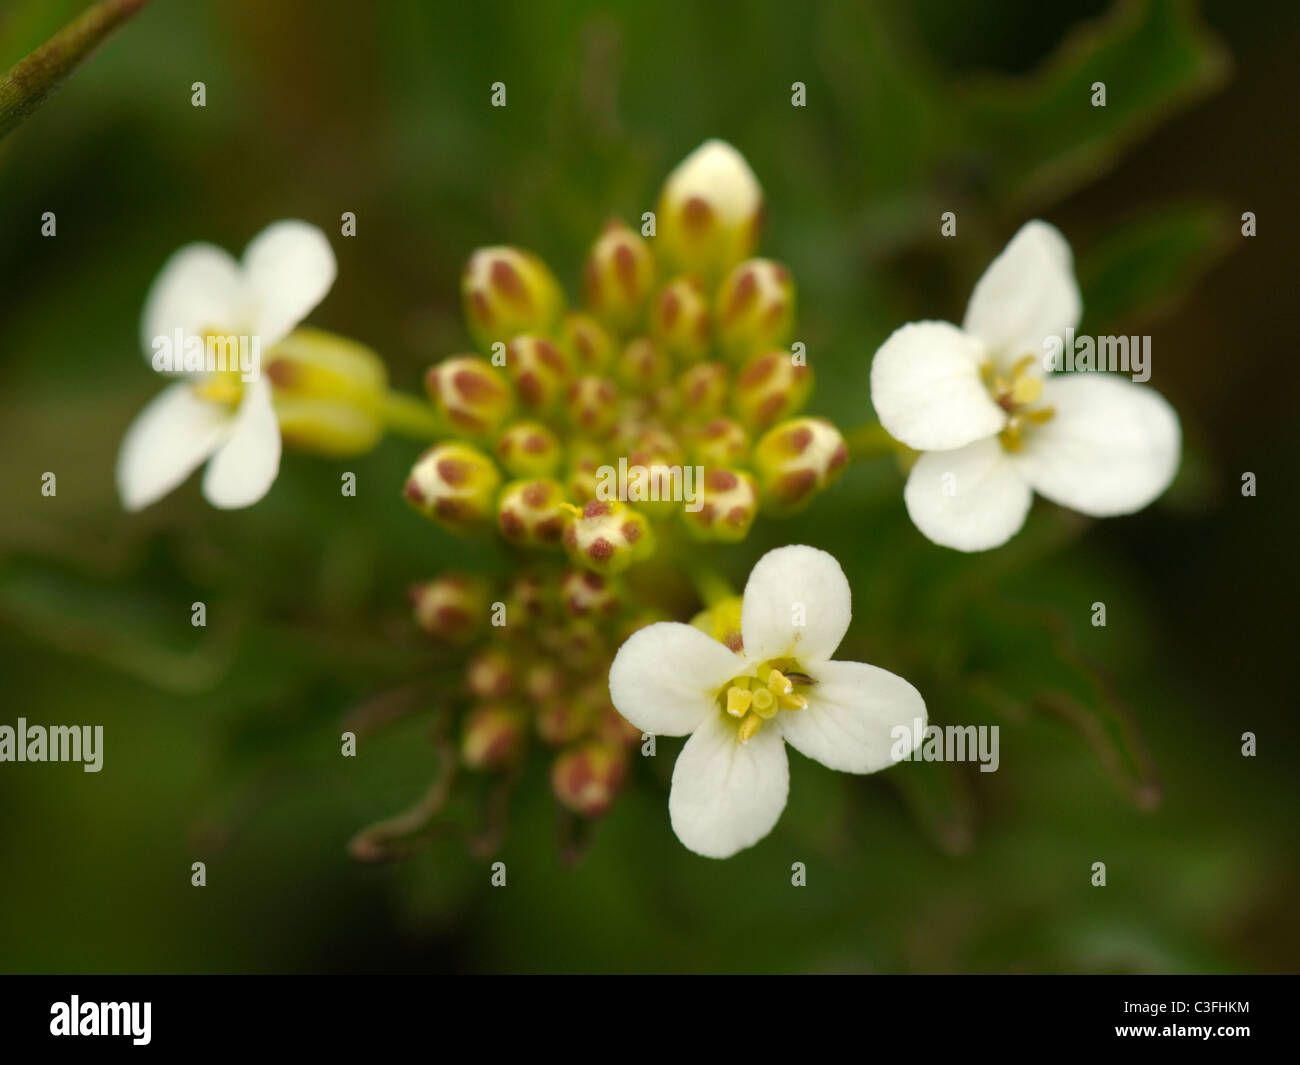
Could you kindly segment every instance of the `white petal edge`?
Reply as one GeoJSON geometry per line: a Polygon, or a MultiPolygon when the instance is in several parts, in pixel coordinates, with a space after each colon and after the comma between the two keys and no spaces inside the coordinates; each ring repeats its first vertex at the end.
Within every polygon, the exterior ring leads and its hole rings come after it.
{"type": "Polygon", "coordinates": [[[210,503],[221,509],[236,509],[254,504],[266,495],[278,474],[281,452],[281,437],[273,405],[270,384],[260,377],[247,384],[228,437],[212,457],[203,478],[203,493],[210,503]]]}
{"type": "Polygon", "coordinates": [[[741,623],[744,656],[754,664],[777,657],[795,657],[802,663],[823,662],[830,658],[843,638],[851,619],[851,588],[837,560],[830,553],[805,545],[792,545],[770,551],[760,558],[749,575],[743,594],[741,623]]]}
{"type": "Polygon", "coordinates": [[[206,330],[215,329],[236,332],[244,327],[247,310],[244,282],[239,266],[226,251],[214,245],[200,242],[184,246],[170,257],[155,280],[146,299],[141,321],[141,340],[143,352],[152,360],[155,338],[165,336],[173,340],[176,329],[181,329],[185,337],[202,336],[206,330]]]}
{"type": "Polygon", "coordinates": [[[609,681],[611,700],[620,713],[637,728],[657,735],[678,736],[692,732],[705,718],[718,709],[715,701],[722,686],[745,670],[745,662],[723,644],[698,629],[679,622],[657,622],[633,633],[619,649],[610,668],[609,681]]]}
{"type": "Polygon", "coordinates": [[[1004,370],[1022,356],[1033,354],[1039,367],[1045,354],[1044,339],[1050,336],[1064,337],[1066,329],[1077,326],[1083,303],[1074,273],[1072,252],[1068,243],[1056,227],[1037,219],[1026,223],[988,267],[975,286],[963,321],[963,329],[981,340],[1004,370]]]}
{"type": "Polygon", "coordinates": [[[871,401],[883,427],[896,439],[915,450],[951,450],[1001,431],[1008,416],[993,400],[981,376],[980,367],[987,354],[981,341],[944,321],[921,321],[901,326],[877,350],[871,368],[871,401]]]}
{"type": "Polygon", "coordinates": [[[126,511],[138,511],[166,495],[180,484],[217,449],[232,430],[233,420],[228,409],[197,397],[188,382],[178,382],[167,387],[140,412],[128,428],[119,450],[116,467],[116,480],[119,496],[126,511]]]}
{"type": "Polygon", "coordinates": [[[727,858],[757,842],[769,834],[786,806],[789,786],[788,760],[780,730],[769,723],[744,744],[738,743],[736,725],[720,713],[708,715],[687,741],[674,765],[669,800],[670,819],[674,832],[687,848],[707,858],[727,858]]]}
{"type": "Polygon", "coordinates": [[[1046,379],[1042,402],[1057,411],[1050,421],[1033,428],[1018,459],[1023,474],[1036,491],[1053,502],[1095,517],[1132,513],[1148,505],[1164,492],[1178,471],[1181,449],[1181,431],[1178,417],[1171,405],[1155,390],[1112,374],[1051,375],[1046,379]]]}
{"type": "Polygon", "coordinates": [[[284,337],[320,303],[334,282],[337,271],[336,259],[328,240],[319,228],[300,220],[284,220],[268,226],[251,241],[244,253],[243,262],[247,285],[254,305],[254,321],[251,327],[260,338],[263,353],[284,337]]]}
{"type": "Polygon", "coordinates": [[[872,773],[895,763],[894,750],[904,755],[912,746],[911,738],[923,731],[927,718],[925,703],[917,689],[903,678],[878,667],[856,662],[829,661],[815,671],[815,684],[806,691],[809,705],[801,710],[779,712],[777,720],[788,743],[802,754],[834,770],[859,774],[872,773]],[[900,747],[894,729],[906,731],[907,748],[900,747]],[[919,719],[920,730],[913,726],[919,719]]]}
{"type": "Polygon", "coordinates": [[[1009,459],[995,436],[953,451],[927,452],[914,464],[903,492],[908,513],[919,530],[934,543],[967,552],[987,550],[1002,545],[1022,527],[1032,501],[1032,490],[1017,466],[1009,459]]]}

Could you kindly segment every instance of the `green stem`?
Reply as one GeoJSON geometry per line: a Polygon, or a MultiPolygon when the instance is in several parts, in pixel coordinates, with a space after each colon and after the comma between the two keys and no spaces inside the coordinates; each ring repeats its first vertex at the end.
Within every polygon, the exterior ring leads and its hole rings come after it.
{"type": "Polygon", "coordinates": [[[737,595],[730,582],[707,563],[696,561],[687,563],[687,568],[699,598],[706,608],[713,608],[720,603],[737,595]]]}
{"type": "Polygon", "coordinates": [[[434,408],[422,399],[399,392],[388,391],[383,405],[382,414],[386,426],[390,431],[411,438],[422,440],[437,439],[447,434],[447,427],[434,408]]]}
{"type": "Polygon", "coordinates": [[[136,13],[149,0],[103,0],[82,14],[0,76],[0,140],[39,108],[73,71],[120,25],[136,13]]]}
{"type": "Polygon", "coordinates": [[[856,427],[845,434],[851,459],[855,461],[873,459],[891,455],[905,454],[910,450],[891,437],[877,422],[856,427]]]}

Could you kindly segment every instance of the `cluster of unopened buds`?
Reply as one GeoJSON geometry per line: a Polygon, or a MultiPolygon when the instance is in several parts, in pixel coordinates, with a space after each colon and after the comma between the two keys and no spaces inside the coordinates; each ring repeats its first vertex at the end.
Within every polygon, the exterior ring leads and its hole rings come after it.
{"type": "Polygon", "coordinates": [[[509,771],[524,757],[530,735],[556,751],[550,776],[556,797],[568,808],[587,817],[604,813],[627,774],[627,749],[641,738],[609,703],[608,673],[615,650],[631,632],[663,616],[626,588],[625,571],[652,558],[670,562],[701,542],[743,541],[760,512],[789,516],[834,482],[849,461],[846,441],[827,419],[801,415],[812,393],[813,373],[794,338],[795,288],[789,269],[775,261],[754,257],[763,209],[760,186],[742,156],[727,144],[711,140],[682,162],[667,180],[647,235],[612,220],[595,239],[585,262],[581,308],[569,308],[556,276],[535,254],[511,246],[483,248],[471,254],[461,281],[465,320],[477,351],[449,356],[430,368],[424,384],[446,434],[414,463],[404,489],[415,510],[457,534],[495,533],[518,550],[522,574],[500,599],[470,575],[444,575],[413,590],[416,620],[441,641],[464,641],[477,629],[485,640],[467,664],[460,751],[463,764],[480,770],[509,771]],[[487,624],[492,601],[503,604],[501,624],[487,624]]]}

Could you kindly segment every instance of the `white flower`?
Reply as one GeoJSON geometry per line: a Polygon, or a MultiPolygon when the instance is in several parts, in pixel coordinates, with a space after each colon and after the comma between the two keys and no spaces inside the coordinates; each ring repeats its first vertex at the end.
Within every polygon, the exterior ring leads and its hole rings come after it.
{"type": "Polygon", "coordinates": [[[1058,229],[1035,220],[1023,226],[975,285],[961,329],[942,321],[921,321],[898,328],[877,351],[871,370],[872,401],[883,427],[900,442],[923,453],[912,469],[903,497],[914,524],[933,542],[965,551],[985,550],[1005,543],[1023,524],[1035,491],[1053,502],[1096,517],[1130,513],[1147,506],[1169,486],[1179,465],[1181,433],[1176,413],[1159,393],[1110,373],[1043,374],[1046,337],[1063,338],[1078,322],[1082,306],[1069,247],[1058,229]]]}
{"type": "MultiPolygon", "coordinates": [[[[202,486],[205,497],[216,507],[233,508],[251,505],[266,495],[279,469],[281,439],[269,382],[259,372],[246,382],[236,370],[193,374],[169,386],[136,417],[123,439],[117,462],[117,486],[125,508],[138,511],[168,493],[209,459],[202,486]]],[[[142,343],[147,354],[153,355],[156,337],[255,337],[263,355],[285,336],[319,303],[333,283],[337,267],[329,242],[317,227],[292,219],[270,225],[250,242],[239,264],[221,248],[201,242],[185,246],[170,258],[150,290],[142,320],[142,343]]]]}
{"type": "Polygon", "coordinates": [[[788,792],[787,740],[799,752],[835,770],[870,774],[906,755],[891,733],[900,725],[912,736],[915,718],[924,724],[927,710],[919,693],[904,679],[867,664],[829,660],[846,632],[851,618],[849,584],[835,558],[809,546],[789,546],[770,551],[759,560],[746,583],[741,611],[742,648],[737,652],[691,625],[672,622],[656,623],[634,633],[618,651],[610,671],[610,695],[619,712],[641,731],[670,736],[690,735],[674,766],[669,804],[672,827],[683,844],[703,856],[725,858],[757,842],[770,832],[785,806],[788,792]]]}

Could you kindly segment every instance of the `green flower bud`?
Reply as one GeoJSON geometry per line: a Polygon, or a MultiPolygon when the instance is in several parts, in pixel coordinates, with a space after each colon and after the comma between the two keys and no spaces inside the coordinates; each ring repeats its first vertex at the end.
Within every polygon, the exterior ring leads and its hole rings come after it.
{"type": "Polygon", "coordinates": [[[617,587],[611,580],[593,571],[581,568],[572,568],[565,571],[560,580],[560,593],[567,612],[574,617],[612,617],[619,611],[620,599],[617,587]]]}
{"type": "Polygon", "coordinates": [[[763,350],[783,347],[789,338],[794,322],[794,287],[789,271],[782,265],[771,260],[753,259],[742,263],[733,269],[719,288],[716,309],[719,343],[731,361],[742,362],[763,350]]]}
{"type": "Polygon", "coordinates": [[[847,445],[836,427],[824,418],[800,417],[780,424],[768,431],[755,446],[754,463],[760,482],[760,493],[764,509],[776,514],[787,514],[798,510],[837,479],[849,463],[847,445]]]}
{"type": "Polygon", "coordinates": [[[598,740],[587,740],[564,751],[552,763],[551,778],[552,790],[559,802],[573,812],[584,817],[595,818],[606,814],[624,783],[627,773],[627,756],[624,749],[598,740]]]}
{"type": "Polygon", "coordinates": [[[701,281],[693,277],[681,277],[673,280],[662,288],[652,307],[651,331],[656,341],[675,358],[684,362],[695,362],[708,356],[711,340],[711,323],[708,296],[701,281]]]}
{"type": "Polygon", "coordinates": [[[602,377],[588,375],[577,378],[568,385],[564,399],[566,416],[570,424],[580,433],[587,437],[597,439],[608,436],[618,421],[620,410],[618,388],[614,383],[602,377]]]}
{"type": "Polygon", "coordinates": [[[492,460],[472,446],[460,441],[447,441],[427,450],[414,465],[406,482],[405,496],[415,509],[455,531],[467,531],[489,520],[494,513],[497,493],[501,483],[500,475],[492,460]]]}
{"type": "Polygon", "coordinates": [[[621,572],[634,562],[649,556],[654,550],[654,537],[647,518],[620,501],[607,501],[591,499],[565,528],[564,545],[569,558],[575,564],[605,575],[621,572]]]}
{"type": "Polygon", "coordinates": [[[736,415],[745,423],[760,431],[799,412],[808,401],[813,387],[813,373],[806,364],[796,365],[789,350],[777,349],[753,357],[738,374],[733,395],[733,405],[736,415]]]}
{"type": "Polygon", "coordinates": [[[692,619],[691,624],[726,646],[734,652],[739,653],[743,648],[741,621],[742,611],[742,596],[733,596],[698,614],[692,619]]]}
{"type": "Polygon", "coordinates": [[[601,465],[605,464],[604,454],[600,446],[590,441],[578,440],[569,447],[569,473],[565,483],[566,493],[570,499],[584,500],[596,497],[599,480],[597,471],[601,465]]]}
{"type": "Polygon", "coordinates": [[[746,472],[716,467],[705,470],[700,498],[701,507],[697,510],[683,509],[682,514],[688,530],[698,539],[708,541],[737,542],[746,538],[758,511],[758,487],[755,478],[746,472]]]}
{"type": "Polygon", "coordinates": [[[628,449],[627,499],[638,504],[646,513],[656,518],[668,518],[680,505],[680,499],[673,499],[673,479],[684,460],[684,452],[677,440],[665,430],[651,426],[640,431],[628,449]]]}
{"type": "Polygon", "coordinates": [[[588,673],[603,661],[608,669],[608,650],[602,630],[594,620],[585,618],[572,620],[561,629],[557,630],[558,638],[555,649],[561,663],[567,668],[570,676],[588,673]]]}
{"type": "Polygon", "coordinates": [[[584,284],[587,307],[598,318],[617,333],[624,334],[638,328],[643,323],[646,304],[655,282],[655,264],[649,245],[635,232],[616,219],[608,223],[592,247],[584,268],[584,284]]]}
{"type": "Polygon", "coordinates": [[[719,417],[693,428],[688,437],[689,446],[695,461],[707,467],[721,466],[726,467],[744,463],[749,453],[751,441],[748,432],[739,422],[729,418],[719,417]]]}
{"type": "Polygon", "coordinates": [[[500,647],[491,647],[478,652],[469,660],[466,670],[466,687],[471,697],[481,701],[499,701],[512,695],[517,681],[513,657],[500,647]]]}
{"type": "Polygon", "coordinates": [[[556,662],[545,660],[539,660],[530,664],[525,670],[523,680],[524,691],[533,704],[540,707],[561,697],[565,690],[568,680],[566,673],[556,662]]]}
{"type": "Polygon", "coordinates": [[[612,362],[615,351],[614,340],[602,324],[594,317],[586,313],[573,311],[566,314],[562,322],[560,340],[577,372],[588,374],[599,374],[605,372],[612,362]]]}
{"type": "Polygon", "coordinates": [[[581,737],[592,724],[592,710],[578,699],[570,695],[549,702],[537,712],[535,724],[539,736],[548,746],[562,747],[581,737]]]}
{"type": "Polygon", "coordinates": [[[526,747],[528,731],[525,715],[515,708],[495,703],[476,706],[466,716],[462,724],[461,759],[468,768],[493,772],[500,772],[512,768],[521,761],[526,747]]]}
{"type": "Polygon", "coordinates": [[[557,481],[547,478],[513,481],[502,491],[498,507],[498,524],[504,538],[513,544],[537,548],[558,547],[571,514],[566,505],[563,488],[557,481]]]}
{"type": "Polygon", "coordinates": [[[517,630],[524,631],[552,619],[558,612],[553,593],[547,581],[536,572],[525,572],[516,577],[505,599],[506,611],[505,633],[509,634],[517,630]]]}
{"type": "Polygon", "coordinates": [[[376,445],[384,433],[383,405],[388,392],[386,368],[375,352],[362,345],[320,330],[300,327],[274,346],[267,355],[265,369],[273,388],[273,400],[283,442],[297,449],[330,456],[347,456],[364,453],[376,445]]]}
{"type": "Polygon", "coordinates": [[[759,183],[742,155],[730,145],[717,139],[705,142],[678,165],[667,178],[658,203],[656,249],[682,273],[696,274],[713,283],[733,266],[751,254],[756,246],[762,221],[763,199],[759,183]]]}
{"type": "Polygon", "coordinates": [[[504,343],[520,333],[548,333],[555,327],[564,306],[564,291],[545,263],[533,253],[517,248],[501,246],[478,249],[468,260],[462,278],[462,292],[466,320],[472,336],[483,352],[490,351],[494,343],[504,343]]]}
{"type": "Polygon", "coordinates": [[[698,364],[685,371],[678,380],[677,386],[683,412],[687,416],[700,421],[723,414],[730,388],[730,371],[724,363],[711,361],[698,364]]]}
{"type": "Polygon", "coordinates": [[[482,437],[495,433],[510,415],[514,402],[512,389],[505,375],[485,359],[472,355],[455,355],[429,368],[425,376],[425,388],[433,404],[451,428],[463,435],[482,437]]]}
{"type": "Polygon", "coordinates": [[[559,438],[547,427],[538,421],[520,421],[509,426],[498,439],[495,450],[496,457],[511,476],[522,478],[528,478],[552,476],[558,470],[562,456],[562,450],[559,438]]]}
{"type": "Polygon", "coordinates": [[[647,337],[642,336],[630,340],[623,349],[616,368],[619,381],[632,392],[647,394],[671,382],[673,369],[671,360],[663,348],[647,337]]]}
{"type": "Polygon", "coordinates": [[[671,421],[676,414],[680,405],[679,397],[675,385],[670,383],[658,387],[645,394],[628,396],[625,401],[622,416],[623,422],[641,425],[651,423],[663,423],[671,421]]]}
{"type": "Polygon", "coordinates": [[[408,592],[415,622],[421,629],[440,641],[461,645],[472,641],[486,628],[489,610],[489,592],[486,584],[480,578],[459,574],[445,574],[430,581],[412,586],[408,592]]]}
{"type": "Polygon", "coordinates": [[[554,407],[570,374],[569,363],[559,347],[547,337],[533,334],[524,334],[513,338],[507,346],[506,366],[522,404],[530,410],[541,413],[549,411],[554,407]]]}

